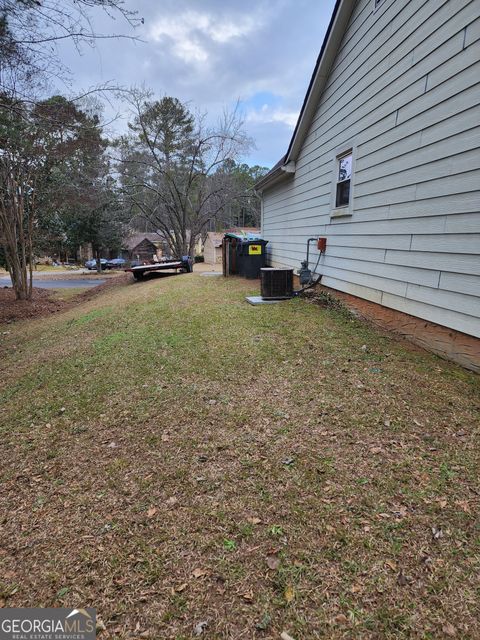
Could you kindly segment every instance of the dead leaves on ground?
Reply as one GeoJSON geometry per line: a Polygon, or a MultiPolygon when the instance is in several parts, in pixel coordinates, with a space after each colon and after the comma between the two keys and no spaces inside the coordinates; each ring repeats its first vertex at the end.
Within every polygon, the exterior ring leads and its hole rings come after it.
{"type": "Polygon", "coordinates": [[[244,600],[250,604],[253,603],[254,599],[254,593],[252,589],[250,589],[242,594],[242,596],[243,600],[244,600]]]}
{"type": "Polygon", "coordinates": [[[266,559],[266,562],[269,569],[273,571],[278,569],[280,565],[280,559],[275,555],[268,555],[266,559]]]}
{"type": "Polygon", "coordinates": [[[199,568],[195,568],[192,572],[192,576],[197,579],[200,578],[207,576],[210,573],[205,569],[199,568]]]}
{"type": "Polygon", "coordinates": [[[443,537],[444,534],[442,529],[438,526],[433,526],[431,529],[432,535],[434,540],[438,540],[443,537]]]}
{"type": "MultiPolygon", "coordinates": [[[[176,390],[166,413],[148,379],[128,379],[134,396],[124,400],[124,384],[99,406],[99,414],[85,424],[100,440],[87,442],[88,430],[62,433],[66,445],[53,460],[43,460],[42,431],[52,437],[75,408],[75,398],[62,410],[31,416],[37,427],[11,441],[6,467],[10,475],[1,490],[16,521],[4,521],[9,568],[14,568],[19,591],[11,576],[0,604],[19,606],[38,595],[56,594],[75,570],[75,584],[99,609],[114,637],[142,636],[148,616],[151,637],[226,637],[236,626],[237,635],[288,639],[312,638],[324,624],[330,638],[384,633],[397,616],[405,621],[405,635],[418,632],[436,637],[472,637],[477,568],[471,533],[478,508],[474,482],[475,430],[467,403],[470,393],[460,375],[440,380],[431,374],[429,356],[410,357],[402,348],[387,357],[377,358],[378,344],[326,318],[326,326],[304,316],[310,332],[284,306],[288,331],[278,333],[275,324],[262,330],[262,349],[267,347],[266,333],[275,339],[274,357],[266,350],[257,362],[254,348],[245,367],[241,350],[224,375],[222,357],[229,329],[207,338],[215,343],[215,367],[209,375],[206,360],[198,367],[192,349],[189,372],[176,366],[170,373],[176,390]],[[68,531],[59,517],[67,511],[74,520],[68,531]],[[85,446],[98,455],[98,465],[82,454],[85,446]],[[27,481],[14,475],[28,462],[27,481]],[[43,561],[44,573],[35,572],[33,559],[43,561]],[[229,552],[222,546],[223,539],[237,542],[229,552]],[[43,493],[48,498],[40,510],[34,507],[43,493]],[[57,576],[52,558],[68,575],[57,576]],[[338,606],[341,593],[352,607],[338,606]],[[128,612],[115,621],[115,609],[128,612]],[[383,607],[389,620],[376,615],[383,607]],[[433,591],[446,582],[442,595],[433,591]],[[300,323],[303,333],[291,337],[300,323]],[[32,452],[40,451],[41,467],[32,452]]],[[[172,353],[159,344],[161,331],[184,330],[176,308],[174,326],[155,324],[148,336],[156,347],[147,356],[161,359],[161,367],[175,364],[172,353]]],[[[240,345],[260,331],[234,303],[231,316],[240,345]]],[[[183,357],[181,340],[174,354],[183,357]]],[[[188,292],[195,298],[198,283],[188,292]]]]}
{"type": "Polygon", "coordinates": [[[284,591],[284,597],[287,604],[288,604],[292,603],[296,596],[295,590],[294,589],[292,585],[287,585],[287,586],[284,591]]]}

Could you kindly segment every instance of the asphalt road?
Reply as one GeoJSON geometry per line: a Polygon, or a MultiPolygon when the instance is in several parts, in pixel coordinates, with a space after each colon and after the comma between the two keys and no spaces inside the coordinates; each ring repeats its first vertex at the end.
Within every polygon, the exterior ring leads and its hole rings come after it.
{"type": "MultiPolygon", "coordinates": [[[[48,289],[74,288],[87,287],[94,287],[104,283],[106,279],[48,279],[44,277],[33,277],[33,286],[48,289]]],[[[0,288],[5,287],[11,287],[11,281],[9,277],[2,277],[0,280],[0,288]]]]}

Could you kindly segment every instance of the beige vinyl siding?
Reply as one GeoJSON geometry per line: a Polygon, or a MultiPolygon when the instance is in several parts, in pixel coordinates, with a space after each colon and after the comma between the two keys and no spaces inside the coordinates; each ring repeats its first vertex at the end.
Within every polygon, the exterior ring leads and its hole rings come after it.
{"type": "Polygon", "coordinates": [[[272,265],[297,267],[305,256],[306,238],[319,235],[328,238],[327,250],[318,269],[326,285],[444,325],[480,338],[480,0],[386,0],[374,11],[374,0],[358,0],[296,163],[296,174],[263,192],[263,231],[272,265]],[[353,216],[331,219],[333,163],[339,152],[354,147],[353,216]]]}
{"type": "Polygon", "coordinates": [[[215,241],[211,238],[207,236],[204,246],[204,259],[205,263],[210,264],[216,264],[221,263],[222,259],[222,247],[217,247],[215,241]]]}

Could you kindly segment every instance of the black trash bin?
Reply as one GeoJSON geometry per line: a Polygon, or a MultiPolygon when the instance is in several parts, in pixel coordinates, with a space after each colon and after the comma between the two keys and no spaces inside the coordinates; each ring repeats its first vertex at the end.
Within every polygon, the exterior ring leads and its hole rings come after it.
{"type": "Polygon", "coordinates": [[[265,266],[266,260],[266,246],[268,242],[260,238],[230,232],[225,234],[223,242],[223,272],[224,276],[235,275],[237,274],[245,278],[254,279],[260,277],[260,269],[265,266]]]}
{"type": "Polygon", "coordinates": [[[242,276],[248,279],[256,279],[260,277],[260,272],[261,268],[265,267],[266,261],[266,246],[268,242],[262,239],[243,240],[238,246],[237,244],[237,255],[238,273],[242,276]]]}

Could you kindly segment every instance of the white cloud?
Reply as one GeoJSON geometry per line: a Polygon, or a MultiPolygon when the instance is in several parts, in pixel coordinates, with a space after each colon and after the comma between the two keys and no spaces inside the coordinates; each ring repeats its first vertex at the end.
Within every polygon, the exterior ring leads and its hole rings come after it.
{"type": "MultiPolygon", "coordinates": [[[[140,40],[99,40],[95,49],[85,47],[80,57],[73,43],[64,40],[58,45],[64,61],[73,71],[72,91],[80,93],[94,85],[111,82],[116,86],[147,85],[159,96],[166,95],[174,96],[207,114],[210,122],[214,122],[226,105],[232,107],[239,98],[245,110],[246,130],[256,141],[258,150],[252,151],[249,161],[269,165],[277,161],[287,147],[334,4],[334,0],[188,0],[128,0],[146,21],[134,33],[140,40]],[[268,104],[262,111],[262,103],[268,104]]],[[[113,119],[111,129],[123,131],[127,117],[125,105],[112,97],[112,104],[106,107],[106,116],[113,119]],[[124,119],[114,120],[118,112],[123,113],[124,119]]],[[[96,30],[101,33],[126,30],[113,22],[98,8],[91,10],[96,30]]]]}
{"type": "Polygon", "coordinates": [[[266,104],[265,104],[258,110],[251,110],[247,112],[246,119],[247,122],[258,124],[279,123],[284,124],[293,130],[295,126],[298,118],[298,111],[291,111],[279,108],[273,108],[266,104]]]}
{"type": "Polygon", "coordinates": [[[151,39],[155,41],[161,41],[167,38],[173,42],[172,52],[178,57],[186,62],[193,63],[206,63],[209,58],[209,49],[212,43],[223,45],[235,39],[248,36],[259,26],[258,17],[250,16],[244,16],[234,20],[216,17],[208,14],[189,10],[181,14],[158,18],[151,27],[149,34],[151,39]]]}

